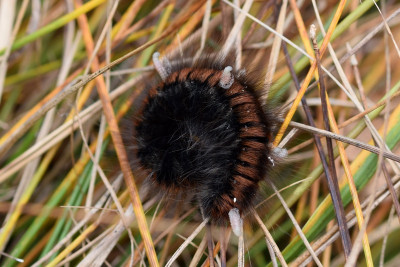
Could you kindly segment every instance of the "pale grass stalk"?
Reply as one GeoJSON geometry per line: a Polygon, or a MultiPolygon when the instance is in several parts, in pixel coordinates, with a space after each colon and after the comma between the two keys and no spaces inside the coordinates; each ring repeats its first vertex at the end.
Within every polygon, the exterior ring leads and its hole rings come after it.
{"type": "Polygon", "coordinates": [[[121,76],[123,75],[136,73],[149,72],[154,71],[154,66],[144,66],[146,67],[132,68],[123,69],[112,71],[110,72],[110,76],[121,76]]]}
{"type": "MultiPolygon", "coordinates": [[[[168,253],[171,247],[172,240],[175,234],[176,228],[171,228],[171,229],[166,237],[166,238],[164,241],[163,252],[162,250],[161,256],[159,261],[161,266],[163,266],[166,261],[167,257],[168,257],[168,253]]],[[[179,206],[175,208],[173,220],[175,220],[179,219],[179,216],[180,206],[179,206]]],[[[160,205],[157,205],[156,210],[154,213],[153,219],[154,219],[160,205]]],[[[150,230],[152,230],[152,224],[150,224],[150,230]]],[[[161,219],[162,221],[162,219],[160,215],[158,219],[161,219]]],[[[163,200],[164,198],[166,196],[163,196],[163,200]]],[[[158,203],[160,204],[162,200],[158,203]]],[[[153,226],[154,226],[158,224],[154,224],[153,226]]],[[[184,236],[183,239],[185,239],[184,236]]]]}
{"type": "MultiPolygon", "coordinates": [[[[331,106],[346,107],[351,108],[355,107],[354,103],[350,101],[346,100],[339,99],[330,97],[330,102],[331,106]]],[[[310,106],[320,106],[321,104],[321,99],[316,97],[312,97],[310,98],[306,98],[307,105],[310,106]]]]}
{"type": "MultiPolygon", "coordinates": [[[[31,5],[31,16],[29,22],[27,33],[30,34],[37,30],[39,28],[41,20],[41,1],[39,0],[32,0],[31,5]]],[[[2,48],[1,44],[0,47],[1,48],[2,48]]],[[[11,1],[6,1],[9,2],[11,1]]]]}
{"type": "Polygon", "coordinates": [[[237,38],[237,35],[241,34],[241,29],[243,24],[246,17],[246,14],[250,9],[253,3],[253,0],[247,0],[244,4],[242,9],[238,7],[233,5],[232,3],[225,1],[223,1],[231,6],[234,6],[236,10],[240,10],[242,12],[241,13],[236,20],[236,21],[231,31],[228,36],[220,53],[220,54],[222,58],[226,58],[226,57],[231,50],[237,38]]]}
{"type": "MultiPolygon", "coordinates": [[[[84,245],[78,250],[72,253],[63,260],[56,265],[57,266],[63,266],[69,263],[73,260],[80,256],[90,249],[94,247],[98,243],[100,244],[104,238],[110,234],[113,230],[112,228],[108,228],[95,238],[86,244],[84,245]]],[[[106,252],[110,247],[113,248],[113,246],[108,246],[113,244],[107,244],[102,250],[97,259],[103,255],[108,255],[106,252]]],[[[78,266],[88,257],[87,255],[79,264],[78,266]]],[[[82,265],[84,266],[88,266],[87,263],[86,265],[82,265]]],[[[92,265],[93,267],[96,265],[92,265]]]]}
{"type": "Polygon", "coordinates": [[[158,213],[161,206],[163,202],[164,198],[164,196],[160,201],[159,200],[155,210],[150,223],[149,226],[150,231],[151,231],[155,221],[157,213],[158,213]]]}
{"type": "Polygon", "coordinates": [[[398,255],[396,256],[389,261],[389,262],[385,264],[385,267],[398,267],[398,263],[400,262],[400,255],[398,255]]]}
{"type": "Polygon", "coordinates": [[[10,258],[20,263],[23,263],[24,261],[24,259],[18,258],[11,255],[7,253],[3,252],[0,253],[3,257],[4,256],[8,258],[10,258]]]}
{"type": "Polygon", "coordinates": [[[285,137],[280,143],[278,146],[278,148],[283,148],[293,137],[294,139],[294,137],[298,131],[298,129],[294,128],[285,136],[285,137]]]}
{"type": "MultiPolygon", "coordinates": [[[[109,14],[107,16],[107,20],[94,47],[93,52],[90,56],[88,63],[86,65],[85,72],[84,70],[84,75],[88,74],[93,63],[93,62],[97,56],[98,51],[100,48],[106,36],[110,30],[110,28],[112,25],[112,19],[113,19],[120,0],[114,0],[114,3],[109,14]]],[[[107,66],[111,62],[106,62],[107,66]]],[[[106,73],[110,71],[108,69],[108,71],[106,73]]]]}
{"type": "Polygon", "coordinates": [[[205,248],[207,244],[207,240],[206,235],[204,235],[202,240],[197,249],[196,252],[193,257],[191,262],[190,263],[189,267],[194,267],[198,266],[198,264],[201,258],[204,253],[205,248]]]}
{"type": "MultiPolygon", "coordinates": [[[[241,30],[239,34],[237,34],[234,47],[235,49],[236,58],[235,63],[235,70],[238,71],[240,70],[242,63],[242,45],[241,30]]],[[[237,9],[235,9],[233,13],[234,13],[234,20],[237,21],[239,17],[239,13],[237,9]]],[[[239,9],[240,5],[240,1],[238,0],[234,0],[233,2],[239,9]]]]}
{"type": "MultiPolygon", "coordinates": [[[[300,123],[294,122],[290,122],[289,125],[290,126],[313,133],[323,136],[331,138],[341,142],[349,144],[362,149],[376,154],[380,154],[380,149],[376,147],[362,142],[355,139],[349,138],[345,136],[338,134],[333,133],[322,129],[317,128],[300,123]]],[[[393,161],[400,162],[400,156],[397,155],[391,152],[382,152],[382,155],[386,158],[393,160],[393,161]]]]}
{"type": "MultiPolygon", "coordinates": [[[[135,218],[131,204],[126,210],[124,216],[126,217],[126,221],[125,224],[121,219],[118,224],[111,228],[108,229],[113,230],[106,236],[97,244],[91,250],[83,259],[78,266],[102,266],[110,253],[115,247],[121,236],[126,230],[126,223],[129,225],[133,223],[135,218]]],[[[147,210],[149,207],[149,205],[144,204],[144,208],[147,210]]],[[[134,255],[134,253],[131,254],[134,255]]]]}
{"type": "Polygon", "coordinates": [[[4,37],[0,39],[0,49],[3,49],[7,47],[10,41],[10,39],[12,35],[13,25],[15,17],[15,12],[17,1],[15,0],[10,0],[6,1],[0,1],[0,29],[4,37]]]}
{"type": "MultiPolygon", "coordinates": [[[[326,242],[317,249],[315,251],[317,255],[318,255],[323,252],[326,252],[329,246],[336,240],[340,237],[340,236],[339,232],[336,232],[335,235],[334,235],[327,240],[326,241],[326,242]]],[[[305,267],[311,263],[312,263],[312,257],[310,256],[309,258],[300,264],[298,264],[297,260],[292,263],[292,267],[293,266],[305,267]]],[[[329,264],[328,266],[330,266],[329,264]]]]}
{"type": "Polygon", "coordinates": [[[394,211],[394,207],[392,207],[390,211],[389,217],[387,222],[384,237],[382,243],[382,244],[379,261],[379,266],[382,267],[384,266],[385,253],[387,244],[387,241],[390,229],[391,223],[393,220],[394,211]]]}
{"type": "Polygon", "coordinates": [[[169,260],[165,266],[168,267],[170,267],[172,264],[179,256],[183,251],[199,233],[205,226],[208,223],[209,219],[210,218],[207,218],[203,220],[203,221],[193,232],[181,245],[175,252],[169,260]]]}
{"type": "MultiPolygon", "coordinates": [[[[308,180],[312,179],[312,177],[309,177],[302,179],[290,184],[290,185],[284,187],[280,189],[279,190],[278,192],[280,193],[290,188],[300,184],[308,180]]],[[[255,208],[257,208],[261,206],[266,202],[276,196],[276,193],[274,193],[267,198],[256,205],[255,208]]]]}
{"type": "Polygon", "coordinates": [[[268,252],[269,252],[272,264],[273,267],[278,267],[278,262],[277,262],[275,254],[273,249],[272,246],[268,240],[266,240],[267,248],[268,248],[268,252]]]}
{"type": "MultiPolygon", "coordinates": [[[[272,84],[274,74],[275,74],[276,67],[278,60],[279,55],[281,48],[281,44],[282,40],[280,37],[283,33],[286,15],[288,0],[283,0],[282,3],[277,23],[276,32],[280,34],[279,35],[275,35],[274,38],[271,51],[269,60],[267,68],[266,76],[264,82],[264,83],[268,85],[272,84]]],[[[268,89],[262,96],[262,102],[266,102],[268,97],[268,89]]]]}
{"type": "Polygon", "coordinates": [[[307,249],[312,256],[316,265],[320,267],[322,267],[322,265],[306,237],[302,231],[295,218],[285,201],[279,192],[276,187],[272,182],[273,181],[268,180],[269,183],[280,201],[282,205],[289,217],[295,227],[295,228],[307,249]]]}
{"type": "Polygon", "coordinates": [[[379,12],[381,16],[385,27],[387,32],[390,36],[395,48],[397,53],[400,59],[400,50],[398,45],[392,33],[388,24],[387,25],[387,21],[381,11],[375,0],[373,0],[375,6],[379,12]]]}
{"type": "MultiPolygon", "coordinates": [[[[187,238],[182,235],[178,233],[175,235],[177,236],[183,240],[183,241],[187,240],[185,239],[187,238]]],[[[197,245],[192,241],[188,244],[194,247],[195,248],[199,248],[199,246],[197,245]]]]}
{"type": "Polygon", "coordinates": [[[389,213],[387,220],[380,225],[371,230],[369,234],[371,244],[375,244],[379,242],[384,242],[385,237],[391,233],[400,229],[400,223],[399,221],[395,219],[395,214],[392,215],[392,207],[389,213]]]}
{"type": "MultiPolygon", "coordinates": [[[[163,231],[156,239],[155,237],[154,243],[156,244],[159,242],[166,236],[174,229],[188,216],[195,211],[195,208],[193,208],[188,211],[180,217],[178,219],[174,220],[168,224],[162,229],[163,231]]],[[[190,234],[192,233],[191,231],[190,234]]]]}
{"type": "Polygon", "coordinates": [[[273,262],[276,262],[275,256],[278,257],[278,258],[280,262],[283,267],[287,267],[288,266],[279,248],[275,242],[272,236],[263,222],[256,211],[257,210],[253,210],[252,213],[255,218],[256,218],[257,222],[261,228],[264,233],[265,237],[268,247],[271,247],[273,253],[270,252],[271,258],[273,262]]]}
{"type": "MultiPolygon", "coordinates": [[[[120,239],[122,235],[126,230],[124,223],[120,220],[117,225],[109,228],[111,230],[109,234],[102,239],[99,243],[94,246],[91,250],[79,264],[79,266],[87,266],[91,264],[98,266],[103,266],[100,264],[104,264],[108,256],[115,247],[120,239]]],[[[135,219],[135,215],[133,211],[131,204],[125,211],[125,216],[129,224],[133,223],[135,219]]],[[[150,200],[143,204],[143,208],[146,210],[150,209],[155,203],[155,198],[150,200]]],[[[139,256],[142,257],[142,255],[139,256]]]]}
{"type": "MultiPolygon", "coordinates": [[[[3,93],[5,77],[7,72],[7,66],[8,66],[7,62],[10,55],[13,43],[17,35],[21,25],[26,10],[28,6],[29,0],[24,0],[21,5],[18,14],[13,30],[8,38],[7,36],[3,39],[7,40],[6,49],[4,55],[0,57],[0,104],[1,102],[3,93]]],[[[13,20],[16,1],[0,1],[2,2],[1,6],[4,11],[0,13],[7,19],[8,17],[12,22],[13,20]],[[9,15],[6,11],[10,11],[9,15]]],[[[5,21],[1,20],[2,24],[0,26],[4,26],[5,21]]],[[[6,31],[10,28],[6,26],[6,31]]],[[[1,45],[0,48],[4,48],[1,45]]]]}
{"type": "MultiPolygon", "coordinates": [[[[373,106],[358,114],[348,119],[339,125],[338,124],[339,129],[343,128],[352,123],[355,122],[366,115],[367,115],[371,112],[385,105],[386,105],[386,97],[385,99],[380,101],[373,106]]],[[[392,99],[399,96],[400,94],[399,90],[398,92],[394,93],[395,94],[390,95],[391,100],[392,99]]],[[[353,69],[357,69],[356,67],[353,69]]]]}

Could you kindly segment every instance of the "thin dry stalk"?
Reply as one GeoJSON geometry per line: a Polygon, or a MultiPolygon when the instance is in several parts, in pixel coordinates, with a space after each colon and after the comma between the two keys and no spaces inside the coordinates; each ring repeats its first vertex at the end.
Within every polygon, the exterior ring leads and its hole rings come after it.
{"type": "Polygon", "coordinates": [[[206,225],[208,223],[209,219],[207,218],[203,220],[203,221],[193,232],[182,244],[179,248],[179,249],[175,251],[175,252],[169,260],[165,266],[167,267],[171,266],[173,262],[177,259],[182,252],[189,244],[199,233],[206,225]]]}
{"type": "Polygon", "coordinates": [[[252,214],[256,219],[259,225],[263,231],[265,235],[266,241],[272,249],[273,250],[273,254],[271,254],[271,258],[272,260],[275,258],[275,254],[278,258],[280,262],[283,267],[287,267],[288,266],[279,248],[275,242],[272,236],[266,227],[256,211],[257,210],[252,210],[252,214]]]}
{"type": "Polygon", "coordinates": [[[314,261],[317,265],[318,266],[322,267],[322,265],[320,261],[316,255],[306,237],[299,226],[294,217],[294,216],[287,205],[285,201],[279,192],[276,187],[272,182],[273,181],[268,180],[269,183],[280,201],[286,212],[290,218],[298,233],[308,250],[312,256],[314,260],[314,261]]]}

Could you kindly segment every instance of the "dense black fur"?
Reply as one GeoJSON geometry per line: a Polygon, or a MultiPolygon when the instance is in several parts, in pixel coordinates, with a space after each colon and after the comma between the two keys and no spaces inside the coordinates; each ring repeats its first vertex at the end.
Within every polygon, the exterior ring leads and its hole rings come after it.
{"type": "Polygon", "coordinates": [[[219,76],[224,67],[220,60],[211,64],[204,60],[194,64],[184,63],[173,66],[172,73],[176,76],[173,80],[169,79],[155,87],[146,100],[139,117],[135,122],[136,155],[141,165],[148,173],[154,182],[171,193],[187,191],[189,196],[198,201],[205,216],[216,222],[226,221],[230,208],[237,207],[241,213],[247,210],[252,203],[258,188],[258,182],[264,178],[267,170],[272,165],[267,156],[272,156],[269,140],[274,123],[274,114],[270,112],[266,113],[263,109],[256,91],[258,84],[248,76],[241,76],[234,73],[236,88],[242,88],[239,93],[229,94],[227,90],[220,87],[214,76],[219,76]],[[251,117],[257,117],[256,121],[242,119],[247,115],[239,111],[249,102],[254,110],[251,117]],[[195,70],[204,69],[213,70],[211,74],[206,77],[198,77],[195,70]],[[241,94],[246,95],[246,101],[233,105],[234,98],[239,98],[241,94]],[[243,159],[243,155],[250,152],[256,155],[255,161],[243,159]],[[180,73],[185,66],[193,66],[183,78],[180,73]],[[249,175],[237,170],[241,168],[253,169],[249,175]],[[243,133],[248,130],[252,133],[252,127],[258,130],[249,136],[243,133]],[[251,143],[256,144],[256,148],[247,146],[251,143]],[[240,183],[235,177],[240,177],[240,183]]]}
{"type": "Polygon", "coordinates": [[[238,123],[232,110],[229,105],[229,100],[225,97],[221,88],[210,88],[207,83],[194,80],[189,80],[183,83],[179,82],[163,85],[158,91],[157,96],[150,99],[143,113],[142,123],[136,127],[139,147],[138,154],[144,167],[153,171],[158,182],[163,185],[183,188],[202,184],[202,181],[211,180],[219,181],[217,187],[222,188],[229,182],[230,170],[233,164],[231,160],[238,152],[238,123]]]}

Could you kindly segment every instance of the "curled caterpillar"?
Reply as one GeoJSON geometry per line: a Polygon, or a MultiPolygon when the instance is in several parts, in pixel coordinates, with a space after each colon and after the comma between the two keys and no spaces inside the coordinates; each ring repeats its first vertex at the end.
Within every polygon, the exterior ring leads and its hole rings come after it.
{"type": "Polygon", "coordinates": [[[268,169],[274,165],[272,148],[270,143],[275,116],[274,112],[264,108],[260,101],[258,83],[242,72],[236,72],[223,60],[201,60],[173,65],[167,59],[159,60],[159,53],[154,53],[153,58],[155,67],[162,79],[160,83],[151,89],[135,121],[136,156],[140,164],[154,184],[172,194],[184,191],[190,192],[189,196],[199,203],[203,216],[216,223],[229,221],[229,212],[234,209],[242,215],[251,207],[261,180],[266,176],[268,169]]]}

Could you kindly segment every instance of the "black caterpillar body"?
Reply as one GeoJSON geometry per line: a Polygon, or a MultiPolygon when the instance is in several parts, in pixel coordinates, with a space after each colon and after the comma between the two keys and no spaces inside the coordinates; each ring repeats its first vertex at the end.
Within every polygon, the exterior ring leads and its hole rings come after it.
{"type": "Polygon", "coordinates": [[[256,194],[259,181],[264,178],[268,169],[272,165],[270,140],[274,123],[274,114],[263,109],[256,91],[258,83],[253,81],[246,76],[233,73],[233,84],[227,89],[222,87],[220,81],[224,69],[223,64],[216,65],[203,63],[192,66],[175,67],[161,83],[151,89],[135,122],[136,155],[142,167],[160,190],[166,190],[170,193],[187,191],[192,198],[198,201],[204,216],[217,223],[226,221],[230,210],[237,208],[241,214],[249,209],[256,194]]]}

